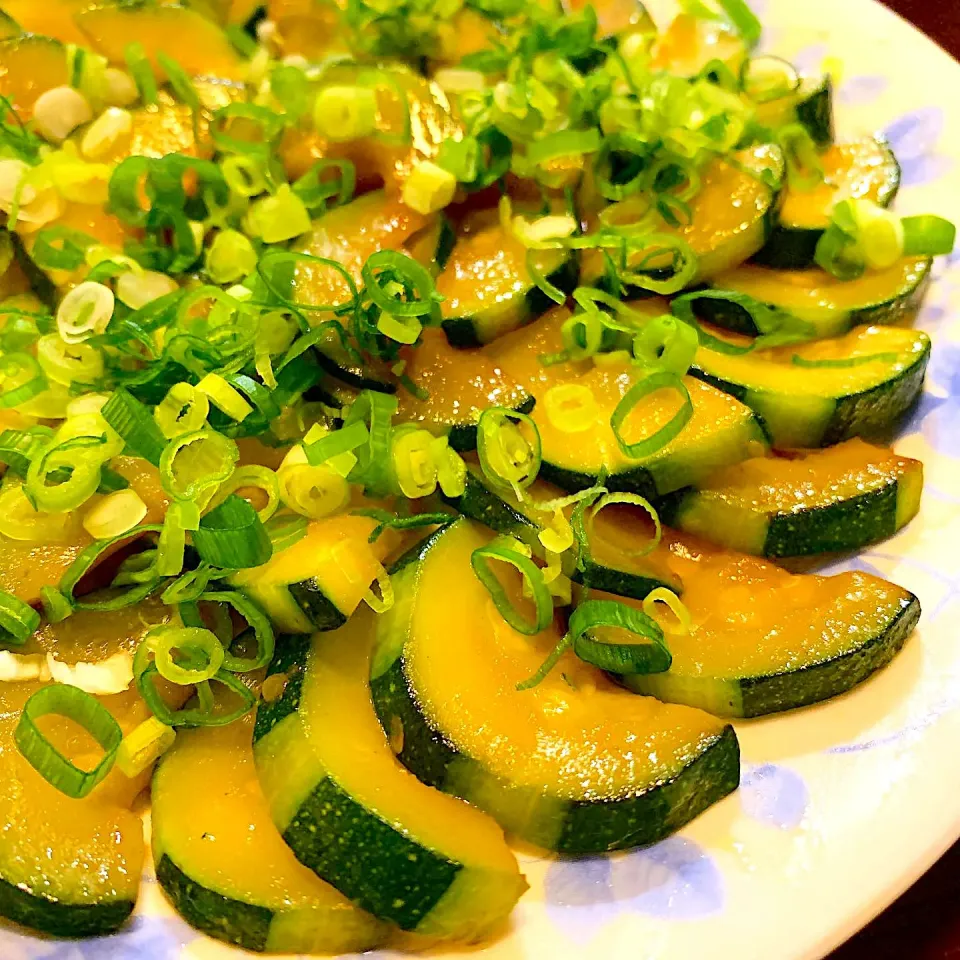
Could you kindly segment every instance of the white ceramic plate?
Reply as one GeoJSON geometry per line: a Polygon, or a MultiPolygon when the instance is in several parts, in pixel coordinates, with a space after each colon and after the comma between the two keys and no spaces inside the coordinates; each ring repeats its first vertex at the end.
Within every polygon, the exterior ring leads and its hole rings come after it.
{"type": "MultiPolygon", "coordinates": [[[[844,564],[878,573],[916,592],[924,606],[920,628],[891,666],[851,694],[830,703],[776,718],[736,724],[744,756],[741,788],[682,832],[652,848],[616,856],[568,862],[522,857],[532,888],[519,904],[510,934],[481,953],[485,960],[529,960],[602,957],[612,960],[771,960],[821,958],[896,898],[960,836],[960,765],[954,761],[960,736],[960,283],[959,256],[941,263],[919,324],[934,335],[935,345],[924,401],[897,445],[898,452],[924,460],[927,478],[921,515],[897,537],[844,564]]],[[[937,212],[960,223],[960,65],[895,15],[868,0],[753,0],[765,24],[764,46],[814,71],[827,56],[843,62],[838,95],[838,131],[846,137],[885,129],[904,168],[898,208],[907,213],[937,212]]],[[[137,916],[125,931],[112,937],[73,943],[45,941],[0,929],[0,956],[5,960],[222,960],[241,954],[194,933],[174,915],[148,875],[137,916]]],[[[659,23],[670,13],[653,2],[659,23]]]]}

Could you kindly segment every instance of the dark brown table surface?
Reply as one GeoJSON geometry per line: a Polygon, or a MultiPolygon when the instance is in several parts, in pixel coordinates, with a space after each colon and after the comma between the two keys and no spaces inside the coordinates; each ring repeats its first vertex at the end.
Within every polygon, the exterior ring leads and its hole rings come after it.
{"type": "MultiPolygon", "coordinates": [[[[960,843],[958,843],[920,880],[890,908],[831,956],[831,960],[960,960],[960,843]]],[[[886,4],[932,37],[955,57],[960,59],[960,0],[885,0],[886,4]]]]}

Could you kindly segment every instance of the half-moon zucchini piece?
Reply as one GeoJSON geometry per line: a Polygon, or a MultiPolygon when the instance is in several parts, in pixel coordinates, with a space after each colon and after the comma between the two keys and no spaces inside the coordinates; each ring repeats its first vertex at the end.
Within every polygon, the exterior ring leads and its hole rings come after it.
{"type": "MultiPolygon", "coordinates": [[[[856,280],[841,281],[819,268],[800,270],[782,270],[751,264],[745,264],[715,277],[711,284],[715,289],[746,294],[769,306],[786,312],[812,325],[814,338],[839,336],[859,324],[893,324],[911,320],[919,311],[930,283],[931,260],[927,258],[904,258],[889,268],[868,272],[856,280]]],[[[752,336],[760,334],[748,312],[732,301],[705,298],[695,302],[697,312],[714,324],[728,330],[752,336]]]]}
{"type": "Polygon", "coordinates": [[[869,137],[850,143],[834,145],[823,152],[820,157],[824,172],[824,180],[812,189],[802,190],[785,186],[777,225],[768,241],[755,257],[756,262],[769,266],[788,269],[806,268],[813,264],[816,245],[829,224],[833,208],[838,201],[848,197],[868,199],[886,208],[892,202],[899,188],[900,168],[890,147],[882,137],[869,137]]]}
{"type": "Polygon", "coordinates": [[[823,450],[795,452],[784,457],[755,458],[717,472],[697,489],[678,492],[659,505],[662,522],[725,547],[760,556],[789,557],[858,549],[894,534],[918,513],[923,483],[923,464],[854,439],[823,450]]]}
{"type": "Polygon", "coordinates": [[[68,85],[70,81],[67,53],[64,45],[55,39],[30,34],[21,36],[13,36],[0,41],[0,94],[9,100],[12,108],[23,123],[32,118],[35,101],[45,92],[59,86],[68,85]]]}
{"type": "Polygon", "coordinates": [[[632,702],[600,672],[568,652],[542,682],[531,689],[517,690],[517,684],[530,678],[561,637],[553,626],[532,639],[516,632],[493,610],[488,592],[471,570],[471,553],[489,542],[490,534],[463,518],[433,534],[394,576],[396,614],[381,621],[373,678],[374,699],[385,729],[396,731],[400,759],[421,779],[489,811],[508,831],[542,847],[576,855],[657,843],[737,787],[739,750],[733,729],[702,712],[663,705],[653,699],[632,702]]]}
{"type": "MultiPolygon", "coordinates": [[[[579,490],[593,485],[602,470],[607,472],[606,486],[612,490],[637,492],[651,500],[697,482],[717,468],[761,454],[766,448],[765,432],[758,418],[741,402],[690,377],[683,378],[693,406],[693,415],[679,435],[655,454],[641,459],[631,459],[622,452],[609,422],[618,403],[640,375],[628,361],[613,357],[598,367],[590,363],[560,363],[544,367],[539,357],[558,353],[562,348],[560,329],[567,314],[557,310],[528,329],[517,332],[489,348],[489,353],[516,382],[525,386],[538,402],[531,415],[540,433],[542,452],[541,478],[568,491],[579,490]],[[551,419],[544,397],[553,386],[573,382],[590,390],[596,403],[595,426],[573,434],[551,419]]],[[[681,403],[674,392],[658,391],[644,398],[627,417],[621,430],[627,437],[642,435],[669,419],[681,403]]],[[[647,301],[637,307],[660,315],[659,301],[647,301]]]]}
{"type": "Polygon", "coordinates": [[[253,754],[272,818],[298,860],[367,911],[406,930],[436,940],[476,940],[505,919],[527,886],[498,826],[484,814],[421,783],[398,763],[374,710],[369,687],[370,661],[375,628],[374,616],[365,611],[336,632],[309,637],[291,637],[279,645],[269,673],[287,676],[282,697],[258,712],[253,754]]]}
{"type": "Polygon", "coordinates": [[[796,89],[787,95],[758,104],[756,108],[756,122],[766,128],[776,128],[795,123],[800,124],[819,147],[828,147],[834,142],[833,87],[832,78],[828,74],[821,77],[802,77],[796,89]]]}
{"type": "Polygon", "coordinates": [[[763,419],[775,447],[813,447],[831,445],[851,437],[882,438],[899,422],[920,394],[930,353],[930,338],[922,332],[887,326],[857,327],[842,337],[736,355],[701,346],[690,373],[743,401],[763,419]]]}
{"type": "MultiPolygon", "coordinates": [[[[505,232],[499,223],[492,223],[460,236],[444,269],[437,278],[437,292],[445,298],[441,306],[443,330],[454,347],[473,347],[483,345],[533,320],[555,304],[537,284],[528,268],[527,251],[516,238],[505,232]]],[[[575,252],[560,248],[532,252],[533,265],[548,282],[566,294],[576,287],[579,274],[578,259],[575,252]]]]}
{"type": "Polygon", "coordinates": [[[253,718],[249,716],[227,726],[179,730],[174,746],[165,754],[154,775],[151,792],[152,844],[158,882],[185,920],[208,935],[251,951],[264,952],[337,954],[367,950],[383,942],[388,928],[360,909],[298,861],[275,828],[257,779],[252,750],[253,718]]]}
{"type": "Polygon", "coordinates": [[[919,602],[913,594],[885,580],[857,571],[829,577],[790,573],[767,561],[711,547],[698,540],[677,535],[665,548],[671,553],[670,565],[685,585],[684,601],[693,621],[687,634],[668,633],[666,639],[672,655],[672,666],[663,674],[622,678],[631,690],[669,702],[693,705],[725,717],[755,717],[828,699],[857,685],[891,660],[914,628],[920,614],[919,602]]]}

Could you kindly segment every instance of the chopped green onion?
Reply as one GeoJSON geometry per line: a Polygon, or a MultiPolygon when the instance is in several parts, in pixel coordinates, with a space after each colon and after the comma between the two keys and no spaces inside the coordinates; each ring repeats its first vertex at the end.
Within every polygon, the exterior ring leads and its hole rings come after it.
{"type": "Polygon", "coordinates": [[[219,638],[209,630],[194,626],[181,627],[169,625],[163,625],[149,632],[138,647],[134,672],[138,676],[147,668],[148,654],[153,653],[153,662],[162,677],[172,683],[183,686],[201,683],[213,677],[220,669],[224,662],[225,652],[219,638]]]}
{"type": "Polygon", "coordinates": [[[100,482],[100,472],[103,461],[103,438],[89,437],[77,437],[61,443],[53,443],[43,452],[32,460],[26,476],[24,491],[38,510],[53,513],[60,513],[75,510],[95,493],[100,482]]]}
{"type": "Polygon", "coordinates": [[[535,635],[545,630],[553,620],[553,603],[544,582],[542,572],[531,559],[515,549],[503,545],[499,539],[488,546],[474,550],[471,556],[471,565],[477,577],[488,591],[499,613],[512,628],[525,635],[535,635]],[[530,620],[517,610],[497,575],[490,567],[490,561],[499,561],[513,566],[521,575],[535,605],[534,618],[530,620]]]}
{"type": "Polygon", "coordinates": [[[424,160],[417,164],[409,174],[402,187],[401,198],[404,204],[419,213],[426,215],[435,213],[450,204],[454,198],[457,187],[457,177],[447,169],[429,160],[424,160]]]}
{"type": "Polygon", "coordinates": [[[266,523],[274,514],[280,505],[279,484],[276,472],[266,467],[254,464],[240,466],[236,468],[229,478],[219,486],[212,505],[217,505],[225,501],[227,497],[239,490],[250,489],[262,490],[266,495],[267,503],[257,512],[261,522],[266,523]]]}
{"type": "Polygon", "coordinates": [[[680,434],[693,415],[693,405],[688,391],[682,380],[674,373],[663,371],[650,374],[633,385],[618,403],[610,419],[610,425],[622,453],[632,459],[640,459],[654,455],[680,434]],[[653,433],[637,441],[628,442],[624,437],[620,428],[642,399],[659,390],[671,390],[679,394],[683,402],[671,419],[653,433]]]}
{"type": "Polygon", "coordinates": [[[903,231],[903,256],[928,256],[947,255],[953,251],[956,237],[956,226],[950,221],[935,215],[906,216],[901,220],[903,231]]]}
{"type": "Polygon", "coordinates": [[[207,428],[177,437],[167,443],[159,460],[159,467],[161,482],[165,490],[176,499],[186,501],[196,500],[202,495],[213,490],[231,475],[239,458],[239,452],[235,442],[212,430],[207,428]]]}
{"type": "Polygon", "coordinates": [[[203,561],[217,567],[242,569],[259,566],[267,562],[272,555],[272,546],[268,535],[254,507],[249,502],[232,493],[220,504],[202,518],[192,538],[193,546],[203,561]]]}
{"type": "Polygon", "coordinates": [[[100,351],[86,343],[78,342],[71,344],[64,341],[58,334],[53,333],[41,337],[36,344],[37,361],[49,380],[54,384],[66,386],[76,383],[92,383],[102,376],[104,369],[104,358],[100,351]]]}
{"type": "Polygon", "coordinates": [[[448,171],[458,182],[469,183],[476,179],[477,173],[480,147],[476,138],[468,136],[460,140],[445,140],[441,145],[436,161],[437,165],[448,171]]]}
{"type": "Polygon", "coordinates": [[[432,456],[432,445],[435,439],[429,431],[407,424],[395,431],[391,451],[392,465],[400,492],[409,499],[418,499],[432,494],[436,489],[438,477],[437,467],[432,456]]]}
{"type": "Polygon", "coordinates": [[[536,478],[542,461],[541,442],[538,427],[528,415],[503,407],[491,407],[483,411],[478,422],[478,454],[481,467],[488,480],[495,485],[522,489],[530,486],[536,478]],[[520,430],[521,425],[526,426],[533,439],[529,441],[520,430]]]}
{"type": "Polygon", "coordinates": [[[142,522],[147,512],[147,507],[139,495],[133,489],[122,489],[105,496],[103,500],[91,508],[83,518],[84,529],[95,539],[109,539],[128,532],[142,522]]]}
{"type": "Polygon", "coordinates": [[[333,85],[321,89],[316,98],[313,110],[314,125],[320,134],[334,141],[346,141],[369,136],[377,130],[378,105],[376,91],[367,87],[338,85],[333,85]]]}
{"type": "Polygon", "coordinates": [[[569,625],[575,653],[581,659],[609,672],[617,674],[648,674],[665,672],[671,667],[672,658],[658,623],[641,610],[622,602],[605,600],[587,600],[579,605],[571,615],[569,625]],[[624,632],[630,633],[631,639],[622,638],[624,632]],[[641,643],[631,637],[641,638],[641,643]]]}
{"type": "Polygon", "coordinates": [[[310,215],[300,197],[292,191],[288,184],[283,184],[274,195],[265,197],[255,202],[248,212],[245,223],[250,232],[268,244],[280,243],[302,235],[311,229],[310,215]]]}
{"type": "Polygon", "coordinates": [[[331,208],[345,204],[353,197],[356,187],[356,168],[349,160],[338,158],[326,158],[315,163],[312,168],[292,184],[292,190],[303,202],[312,215],[317,215],[331,208]],[[331,178],[325,175],[331,170],[337,172],[331,178]]]}
{"type": "Polygon", "coordinates": [[[108,709],[93,697],[76,687],[64,684],[52,684],[33,693],[25,704],[14,735],[16,743],[22,755],[41,776],[62,793],[74,799],[83,799],[108,775],[115,761],[116,753],[123,738],[119,725],[108,709]],[[51,743],[37,725],[37,720],[50,715],[60,716],[83,727],[104,751],[102,758],[90,769],[83,769],[77,766],[51,743]]]}
{"type": "Polygon", "coordinates": [[[37,232],[30,253],[31,259],[44,270],[76,270],[85,264],[87,249],[96,243],[95,239],[87,234],[62,225],[57,225],[44,228],[37,232]]]}
{"type": "Polygon", "coordinates": [[[155,717],[149,717],[123,738],[116,755],[116,766],[128,778],[137,777],[155,763],[174,744],[177,731],[161,722],[155,717]]]}
{"type": "Polygon", "coordinates": [[[73,614],[73,607],[69,600],[57,589],[48,585],[43,585],[40,590],[40,598],[46,620],[51,623],[59,623],[73,614]]]}
{"type": "Polygon", "coordinates": [[[757,103],[766,103],[786,97],[796,92],[801,84],[801,78],[792,64],[778,57],[769,55],[759,55],[746,61],[740,71],[740,80],[744,93],[757,103]]]}
{"type": "Polygon", "coordinates": [[[451,448],[447,436],[433,438],[430,449],[430,454],[437,470],[437,481],[445,497],[454,498],[461,496],[466,488],[466,479],[467,471],[466,464],[458,452],[451,448]]]}
{"type": "Polygon", "coordinates": [[[244,673],[264,667],[269,663],[273,656],[275,648],[275,635],[270,620],[255,602],[243,594],[235,591],[224,591],[220,592],[206,592],[201,596],[202,601],[227,604],[242,616],[254,633],[257,644],[256,654],[250,657],[240,657],[233,654],[228,650],[224,660],[224,669],[229,672],[244,673]]]}
{"type": "Polygon", "coordinates": [[[415,529],[425,526],[443,525],[449,523],[454,518],[449,514],[436,512],[419,514],[401,517],[377,508],[370,508],[353,511],[354,515],[370,517],[377,520],[378,524],[371,533],[368,539],[370,543],[375,542],[386,529],[404,530],[415,529]]]}
{"type": "Polygon", "coordinates": [[[823,181],[824,174],[823,167],[816,145],[807,129],[800,124],[790,124],[777,132],[777,141],[783,151],[786,163],[787,179],[791,188],[800,191],[809,191],[823,181]]]}
{"type": "Polygon", "coordinates": [[[578,538],[581,545],[581,560],[585,563],[590,559],[589,542],[594,535],[595,518],[600,511],[613,504],[626,504],[638,506],[648,514],[654,524],[654,535],[650,540],[643,543],[636,549],[620,548],[626,555],[637,558],[649,555],[658,545],[662,538],[662,528],[658,513],[651,503],[640,495],[629,493],[614,492],[612,493],[603,493],[593,506],[585,519],[584,530],[586,535],[578,538]]]}
{"type": "Polygon", "coordinates": [[[4,389],[0,396],[0,408],[6,409],[19,407],[43,393],[50,387],[36,358],[29,353],[21,352],[13,352],[0,357],[0,382],[3,382],[4,389]]]}
{"type": "Polygon", "coordinates": [[[215,373],[209,373],[200,380],[196,387],[197,391],[207,396],[217,408],[237,422],[241,422],[253,413],[253,407],[244,399],[242,395],[221,376],[215,373]]]}
{"type": "Polygon", "coordinates": [[[344,428],[358,422],[364,423],[369,431],[367,445],[355,448],[358,462],[348,479],[352,482],[360,483],[370,496],[387,496],[391,489],[391,440],[392,428],[391,421],[398,408],[397,397],[364,389],[351,406],[344,422],[344,428]]]}
{"type": "Polygon", "coordinates": [[[382,311],[396,317],[423,317],[435,311],[439,298],[433,278],[427,269],[407,255],[390,250],[382,250],[374,253],[363,263],[362,276],[365,286],[364,291],[382,311]]]}
{"type": "Polygon", "coordinates": [[[206,426],[209,412],[209,400],[207,395],[194,386],[186,382],[179,382],[170,387],[162,402],[154,408],[153,416],[164,437],[169,440],[187,433],[192,433],[206,426]]]}
{"type": "Polygon", "coordinates": [[[0,463],[6,464],[9,470],[21,476],[25,476],[33,457],[45,446],[46,438],[41,434],[32,430],[28,431],[18,430],[4,430],[0,435],[0,463]]]}
{"type": "Polygon", "coordinates": [[[139,92],[141,99],[145,105],[155,105],[158,101],[158,88],[151,64],[147,58],[145,50],[141,43],[136,41],[127,44],[124,50],[124,58],[139,92]]]}
{"type": "Polygon", "coordinates": [[[556,158],[595,153],[601,149],[603,141],[599,130],[594,128],[589,130],[563,130],[552,133],[530,144],[527,150],[527,160],[536,165],[543,165],[556,158]]]}
{"type": "Polygon", "coordinates": [[[258,257],[253,245],[245,235],[235,230],[222,230],[215,238],[213,243],[205,252],[205,268],[211,279],[218,284],[226,284],[235,283],[247,276],[256,269],[258,257]]]}
{"type": "Polygon", "coordinates": [[[40,626],[40,615],[31,607],[9,592],[0,590],[0,644],[11,645],[23,645],[40,626]]]}
{"type": "Polygon", "coordinates": [[[304,451],[307,458],[307,462],[314,466],[318,466],[327,462],[333,458],[355,450],[369,441],[369,432],[365,423],[361,421],[356,421],[340,429],[326,434],[316,441],[304,444],[304,451]]]}
{"type": "Polygon", "coordinates": [[[549,674],[567,651],[572,646],[573,640],[572,634],[568,632],[558,643],[534,674],[526,680],[522,681],[516,685],[517,691],[523,691],[534,688],[540,684],[549,674]]]}
{"type": "Polygon", "coordinates": [[[676,620],[676,626],[666,628],[665,632],[686,635],[690,633],[692,625],[692,618],[688,609],[673,591],[665,587],[657,587],[644,598],[642,605],[644,613],[652,619],[656,620],[657,604],[662,603],[670,609],[676,620]]]}
{"type": "Polygon", "coordinates": [[[197,686],[199,706],[189,706],[173,711],[158,692],[155,679],[159,674],[155,664],[150,664],[137,678],[138,690],[149,708],[160,722],[171,727],[186,727],[225,726],[250,712],[256,706],[256,696],[240,679],[224,669],[197,686]],[[209,684],[214,680],[235,696],[237,705],[232,709],[218,711],[209,684]]]}
{"type": "Polygon", "coordinates": [[[293,546],[306,536],[309,528],[309,524],[305,516],[274,516],[265,526],[272,543],[274,554],[279,553],[293,546]]]}
{"type": "Polygon", "coordinates": [[[762,24],[745,0],[718,0],[719,4],[732,24],[748,46],[753,47],[759,42],[762,32],[762,24]]]}
{"type": "Polygon", "coordinates": [[[147,407],[126,390],[119,387],[101,409],[101,414],[112,429],[122,437],[127,447],[154,465],[159,466],[166,444],[165,439],[147,407]]]}
{"type": "Polygon", "coordinates": [[[379,571],[374,581],[364,594],[363,601],[375,612],[379,614],[386,613],[395,605],[395,593],[391,579],[386,569],[380,566],[379,571]],[[378,597],[373,588],[375,583],[381,593],[378,597]]]}
{"type": "Polygon", "coordinates": [[[193,120],[194,142],[199,140],[198,124],[202,106],[195,86],[188,73],[171,57],[161,51],[156,54],[157,62],[166,74],[169,84],[180,101],[190,108],[193,120]]]}

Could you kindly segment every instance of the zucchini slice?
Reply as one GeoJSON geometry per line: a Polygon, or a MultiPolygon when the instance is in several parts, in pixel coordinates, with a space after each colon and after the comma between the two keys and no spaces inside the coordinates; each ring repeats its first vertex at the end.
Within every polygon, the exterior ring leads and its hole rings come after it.
{"type": "Polygon", "coordinates": [[[74,14],[90,4],[84,0],[45,0],[41,3],[31,0],[3,0],[2,12],[6,19],[16,23],[20,28],[17,32],[38,35],[81,46],[86,44],[87,40],[74,21],[74,14]]]}
{"type": "MultiPolygon", "coordinates": [[[[641,557],[635,553],[637,545],[651,536],[635,513],[611,505],[598,513],[590,528],[590,557],[581,569],[573,567],[565,572],[577,583],[619,595],[642,599],[654,589],[664,586],[680,596],[683,586],[663,561],[660,552],[641,557]]],[[[491,488],[479,469],[470,464],[467,471],[465,491],[457,498],[443,498],[465,517],[482,523],[496,532],[515,537],[541,553],[543,549],[538,538],[543,525],[550,522],[552,515],[533,509],[529,502],[519,502],[509,493],[499,493],[491,488]]],[[[530,501],[546,501],[561,496],[561,490],[539,481],[528,492],[530,501]]],[[[574,509],[571,505],[563,511],[569,520],[574,509]]]]}
{"type": "Polygon", "coordinates": [[[6,39],[18,36],[24,32],[19,23],[15,19],[6,12],[0,9],[0,39],[6,39]]]}
{"type": "Polygon", "coordinates": [[[710,547],[696,539],[677,536],[668,545],[671,567],[685,584],[684,602],[693,620],[689,634],[667,633],[667,641],[673,657],[670,669],[662,674],[622,678],[631,690],[669,702],[693,705],[724,717],[754,717],[802,706],[835,696],[860,683],[891,660],[912,631],[920,615],[919,601],[911,593],[885,580],[856,571],[830,577],[792,574],[769,562],[710,547]]]}
{"type": "Polygon", "coordinates": [[[824,450],[802,451],[784,457],[752,459],[720,471],[697,489],[680,492],[661,505],[661,521],[726,547],[761,556],[789,557],[858,549],[892,535],[917,515],[923,484],[923,464],[854,439],[824,450]]]}
{"type": "Polygon", "coordinates": [[[388,928],[353,904],[298,861],[275,828],[256,776],[252,748],[253,718],[248,716],[230,725],[179,731],[175,744],[163,758],[152,780],[152,844],[158,882],[185,920],[208,935],[251,951],[335,954],[366,950],[383,942],[388,928]]]}
{"type": "MultiPolygon", "coordinates": [[[[716,469],[761,454],[767,447],[762,424],[751,410],[737,400],[690,377],[684,379],[694,407],[692,418],[676,438],[651,457],[632,459],[623,455],[609,422],[617,404],[637,378],[636,370],[626,361],[613,360],[598,367],[587,363],[543,366],[539,356],[557,353],[562,347],[560,331],[566,312],[556,311],[533,326],[503,339],[488,350],[505,371],[539,400],[531,415],[540,433],[543,460],[541,478],[569,491],[591,487],[602,469],[608,471],[607,488],[631,491],[652,499],[698,482],[716,469]],[[542,400],[550,387],[572,381],[591,390],[597,405],[596,426],[586,431],[570,434],[552,421],[542,400]]],[[[639,402],[622,427],[628,437],[668,420],[679,404],[675,394],[658,391],[639,402]]],[[[656,315],[664,312],[650,300],[639,309],[649,309],[656,315]]]]}
{"type": "MultiPolygon", "coordinates": [[[[689,203],[691,212],[689,222],[674,227],[661,218],[655,223],[656,233],[679,237],[688,243],[697,257],[697,269],[687,286],[694,286],[743,262],[758,252],[766,243],[775,222],[780,190],[761,177],[769,170],[774,182],[780,183],[783,173],[783,155],[778,146],[761,145],[738,152],[730,159],[716,159],[703,172],[700,190],[689,203]]],[[[609,289],[604,256],[598,251],[585,251],[583,259],[582,282],[609,289]]],[[[629,297],[647,296],[650,292],[629,284],[625,286],[629,297]]],[[[637,254],[638,261],[648,255],[642,252],[637,254]]],[[[590,200],[584,200],[585,206],[591,207],[590,200]]]]}
{"type": "Polygon", "coordinates": [[[439,435],[447,435],[450,445],[459,452],[476,448],[477,423],[482,412],[490,406],[501,406],[527,413],[534,408],[534,400],[523,386],[517,383],[481,350],[454,348],[440,329],[424,328],[420,345],[402,352],[406,365],[403,373],[425,394],[418,397],[402,386],[398,391],[399,408],[396,421],[415,423],[439,435]]]}
{"type": "Polygon", "coordinates": [[[756,120],[762,127],[775,128],[798,122],[809,134],[819,147],[829,147],[834,141],[833,85],[831,76],[828,74],[818,78],[802,77],[797,89],[786,96],[758,104],[756,110],[756,120]]]}
{"type": "Polygon", "coordinates": [[[473,940],[503,921],[527,886],[498,826],[483,814],[420,783],[397,762],[375,713],[369,689],[370,661],[375,628],[373,615],[365,611],[333,634],[289,638],[279,647],[269,672],[287,676],[282,698],[259,708],[254,736],[254,758],[273,821],[299,861],[367,911],[404,929],[432,939],[473,940]]]}
{"type": "MultiPolygon", "coordinates": [[[[34,681],[0,683],[0,821],[5,825],[0,837],[0,916],[58,938],[96,936],[116,931],[130,915],[137,899],[144,855],[143,830],[140,816],[130,811],[135,799],[149,781],[149,771],[130,779],[115,768],[85,799],[71,799],[45,781],[22,756],[13,736],[25,701],[44,684],[34,681]]],[[[149,603],[110,612],[79,611],[60,624],[48,624],[18,652],[30,655],[52,653],[63,663],[98,662],[114,654],[131,653],[153,623],[163,622],[165,615],[162,604],[149,603]]],[[[55,715],[44,718],[43,733],[81,767],[93,767],[103,752],[81,727],[55,715]]],[[[109,709],[125,734],[152,715],[133,684],[122,693],[97,698],[109,709]]]]}
{"type": "Polygon", "coordinates": [[[382,569],[381,562],[396,545],[394,534],[388,529],[372,544],[367,540],[378,523],[371,518],[346,513],[311,522],[304,537],[271,558],[265,565],[235,573],[230,582],[260,604],[280,630],[292,633],[334,630],[344,624],[360,604],[365,594],[382,569]]]}
{"type": "Polygon", "coordinates": [[[786,184],[776,227],[765,246],[755,257],[756,262],[769,266],[788,269],[804,268],[813,265],[816,245],[829,224],[834,204],[847,197],[868,198],[882,206],[889,206],[898,191],[900,179],[900,169],[892,150],[882,137],[869,137],[850,143],[833,145],[820,155],[825,174],[823,182],[809,190],[792,189],[786,184]]]}
{"type": "Polygon", "coordinates": [[[519,692],[516,685],[533,675],[561,636],[553,626],[533,639],[514,632],[493,609],[487,591],[471,569],[471,553],[491,540],[481,528],[462,518],[434,533],[394,576],[395,614],[382,620],[373,676],[374,699],[384,727],[397,731],[400,760],[421,779],[488,811],[509,831],[544,848],[572,854],[594,853],[658,842],[738,786],[739,752],[733,729],[705,713],[663,705],[652,699],[632,701],[600,672],[569,653],[537,687],[519,692]],[[469,685],[455,678],[469,676],[469,685]]]}
{"type": "Polygon", "coordinates": [[[775,447],[813,447],[830,445],[855,436],[877,438],[885,436],[901,419],[920,394],[930,353],[930,338],[922,332],[887,326],[857,327],[842,337],[738,355],[701,347],[690,372],[742,401],[763,418],[775,447]]]}
{"type": "Polygon", "coordinates": [[[47,37],[29,35],[15,36],[0,41],[0,94],[9,100],[13,109],[23,123],[32,118],[34,104],[41,94],[58,86],[69,85],[70,79],[66,48],[58,41],[47,37]]]}
{"type": "Polygon", "coordinates": [[[75,22],[92,47],[114,64],[125,65],[124,51],[131,38],[136,38],[143,46],[157,76],[166,76],[156,62],[156,53],[165,52],[175,56],[180,66],[191,76],[211,75],[240,82],[245,79],[245,64],[221,27],[195,9],[178,3],[162,3],[155,0],[107,0],[75,14],[75,22]]]}
{"type": "MultiPolygon", "coordinates": [[[[889,268],[869,272],[853,281],[841,281],[819,268],[800,270],[778,270],[747,263],[714,278],[711,285],[715,288],[746,294],[770,306],[787,312],[811,324],[818,339],[843,334],[858,324],[894,324],[912,320],[918,313],[930,284],[932,261],[928,258],[904,258],[889,268]]],[[[725,329],[752,336],[760,334],[747,311],[731,301],[704,299],[696,303],[697,311],[711,322],[725,329]]]]}
{"type": "MultiPolygon", "coordinates": [[[[443,330],[454,347],[473,347],[485,344],[528,323],[555,304],[536,284],[528,269],[527,252],[517,239],[504,232],[498,222],[480,227],[459,237],[443,272],[437,277],[437,292],[445,298],[441,306],[443,330]]],[[[566,294],[576,287],[579,274],[578,259],[573,251],[549,249],[533,253],[533,265],[547,280],[566,294]]]]}

